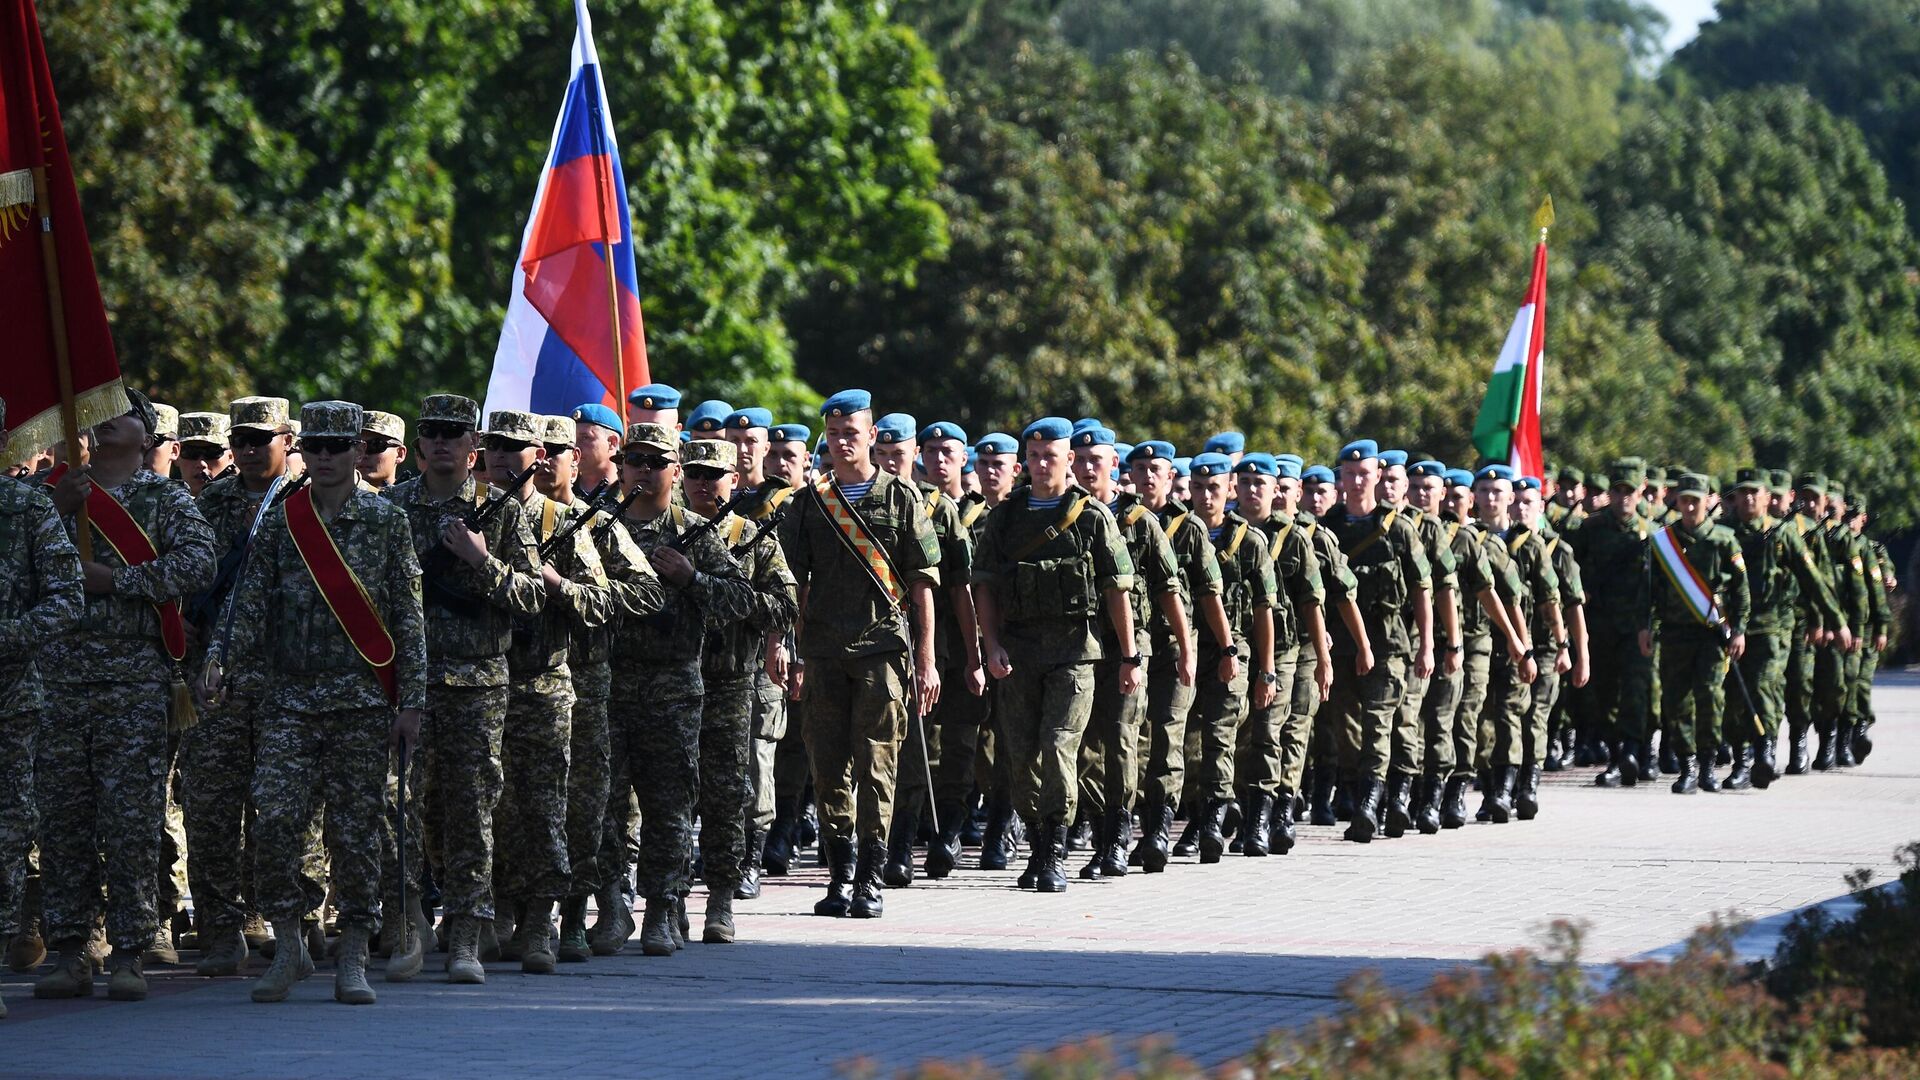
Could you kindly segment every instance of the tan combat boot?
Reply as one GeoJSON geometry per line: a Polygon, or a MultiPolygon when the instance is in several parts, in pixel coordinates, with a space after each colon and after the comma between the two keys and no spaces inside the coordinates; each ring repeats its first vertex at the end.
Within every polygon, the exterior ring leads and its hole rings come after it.
{"type": "Polygon", "coordinates": [[[108,999],[116,1001],[142,1001],[147,998],[148,986],[144,976],[142,953],[116,949],[110,961],[111,976],[108,991],[108,999]]]}
{"type": "Polygon", "coordinates": [[[487,978],[479,955],[479,939],[483,920],[469,914],[453,918],[447,969],[450,983],[471,985],[484,984],[487,978]]]}
{"type": "Polygon", "coordinates": [[[18,929],[9,942],[6,959],[7,967],[18,974],[30,971],[46,959],[47,950],[41,929],[41,893],[39,875],[28,876],[22,893],[18,929]]]}
{"type": "Polygon", "coordinates": [[[645,956],[671,956],[678,948],[675,942],[673,923],[676,917],[671,899],[649,897],[646,901],[641,932],[642,951],[645,956]]]}
{"type": "MultiPolygon", "coordinates": [[[[334,997],[337,1002],[353,1005],[375,1004],[376,996],[367,979],[369,934],[365,926],[351,925],[343,928],[338,940],[334,997]]],[[[417,939],[409,934],[415,945],[414,956],[418,956],[417,939]]]]}
{"type": "Polygon", "coordinates": [[[172,932],[171,918],[161,920],[157,927],[153,943],[149,945],[142,958],[147,963],[174,965],[181,963],[172,932]]]}
{"type": "Polygon", "coordinates": [[[616,955],[624,949],[634,930],[630,906],[618,886],[608,886],[596,895],[597,918],[588,933],[591,951],[594,955],[607,956],[616,955]]]}
{"type": "Polygon", "coordinates": [[[437,951],[439,947],[432,917],[423,910],[420,898],[416,893],[409,898],[409,908],[412,920],[421,943],[423,953],[431,953],[437,951]]]}
{"type": "Polygon", "coordinates": [[[736,938],[732,907],[733,897],[731,891],[722,889],[710,892],[707,898],[702,943],[733,943],[736,938]]]}
{"type": "Polygon", "coordinates": [[[299,919],[277,920],[274,925],[276,948],[272,964],[252,988],[251,995],[254,1002],[267,1003],[284,1001],[289,995],[294,984],[312,974],[314,967],[306,949],[299,919]]]}
{"type": "Polygon", "coordinates": [[[391,942],[384,970],[385,981],[396,983],[409,981],[423,969],[425,950],[416,926],[403,912],[388,918],[381,936],[391,942]]]}
{"type": "Polygon", "coordinates": [[[197,974],[208,977],[233,976],[241,971],[250,955],[246,939],[239,928],[230,926],[225,928],[204,927],[201,932],[203,947],[195,969],[197,974]]]}
{"type": "Polygon", "coordinates": [[[242,932],[250,950],[270,958],[274,955],[275,947],[274,932],[257,912],[251,912],[246,915],[242,927],[242,932]]]}
{"type": "Polygon", "coordinates": [[[528,903],[520,923],[522,939],[522,969],[524,973],[551,974],[556,966],[551,918],[554,903],[548,899],[528,903]]]}
{"type": "Polygon", "coordinates": [[[85,943],[81,938],[60,943],[58,956],[54,969],[37,980],[34,989],[34,997],[42,999],[66,999],[91,997],[93,992],[93,965],[85,943]]]}

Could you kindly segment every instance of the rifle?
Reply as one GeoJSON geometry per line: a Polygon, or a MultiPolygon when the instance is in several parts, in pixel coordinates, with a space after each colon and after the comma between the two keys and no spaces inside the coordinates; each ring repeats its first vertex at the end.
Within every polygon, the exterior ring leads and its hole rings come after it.
{"type": "Polygon", "coordinates": [[[548,561],[552,551],[564,549],[564,545],[577,532],[592,520],[605,493],[611,485],[611,481],[602,481],[596,488],[585,496],[582,512],[564,528],[540,546],[540,554],[543,561],[548,561]]]}
{"type": "Polygon", "coordinates": [[[189,602],[184,613],[187,621],[203,629],[210,628],[216,616],[230,607],[223,602],[237,584],[249,550],[267,511],[282,502],[310,480],[304,472],[297,479],[289,479],[284,473],[273,481],[246,535],[236,540],[218,562],[214,581],[203,591],[196,594],[189,602]]]}
{"type": "Polygon", "coordinates": [[[260,529],[268,512],[309,482],[310,476],[303,472],[298,478],[290,480],[284,474],[274,479],[244,538],[221,561],[221,572],[226,575],[224,590],[219,577],[209,591],[197,597],[195,606],[199,607],[204,597],[207,615],[218,601],[210,595],[223,590],[225,594],[218,636],[207,652],[205,667],[217,675],[221,672],[231,638],[238,592],[237,586],[260,529]],[[231,558],[231,572],[227,573],[231,558]]]}
{"type": "MultiPolygon", "coordinates": [[[[442,543],[437,542],[420,557],[423,591],[427,599],[451,614],[471,618],[478,617],[484,610],[485,604],[482,598],[455,586],[447,580],[457,561],[451,551],[442,543]]],[[[486,526],[511,501],[512,495],[531,478],[538,466],[537,461],[515,476],[505,487],[507,495],[478,504],[462,513],[459,518],[469,531],[484,532],[486,526]]]]}
{"type": "MultiPolygon", "coordinates": [[[[683,554],[703,537],[717,530],[720,524],[742,501],[756,494],[770,495],[772,491],[785,486],[785,482],[770,477],[755,488],[738,490],[716,509],[715,513],[687,531],[669,539],[661,545],[683,554]]],[[[677,612],[668,606],[639,621],[661,633],[670,632],[677,620],[677,612]]]]}

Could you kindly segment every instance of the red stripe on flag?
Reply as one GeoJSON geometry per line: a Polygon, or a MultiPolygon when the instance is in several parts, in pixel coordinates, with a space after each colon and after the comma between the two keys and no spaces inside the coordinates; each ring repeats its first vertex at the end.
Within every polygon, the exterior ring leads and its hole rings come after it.
{"type": "Polygon", "coordinates": [[[540,203],[536,210],[521,261],[526,266],[587,242],[620,242],[620,215],[611,184],[602,187],[600,169],[611,171],[605,156],[587,156],[574,159],[550,170],[540,203]]]}
{"type": "MultiPolygon", "coordinates": [[[[609,319],[607,266],[598,248],[583,244],[526,265],[525,297],[547,322],[551,329],[609,389],[616,385],[611,326],[609,319]]],[[[648,381],[641,308],[637,297],[623,287],[618,292],[620,308],[621,351],[627,374],[625,384],[629,390],[648,381]]]]}

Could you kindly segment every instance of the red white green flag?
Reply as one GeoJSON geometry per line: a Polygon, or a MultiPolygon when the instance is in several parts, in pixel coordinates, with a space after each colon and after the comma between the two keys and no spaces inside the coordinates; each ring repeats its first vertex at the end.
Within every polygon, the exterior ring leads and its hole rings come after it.
{"type": "Polygon", "coordinates": [[[1518,311],[1502,347],[1474,425],[1472,441],[1483,460],[1510,464],[1519,475],[1540,477],[1544,467],[1540,422],[1544,379],[1544,343],[1546,319],[1547,232],[1554,219],[1550,196],[1542,203],[1533,220],[1540,236],[1534,252],[1531,278],[1525,301],[1518,311]]]}

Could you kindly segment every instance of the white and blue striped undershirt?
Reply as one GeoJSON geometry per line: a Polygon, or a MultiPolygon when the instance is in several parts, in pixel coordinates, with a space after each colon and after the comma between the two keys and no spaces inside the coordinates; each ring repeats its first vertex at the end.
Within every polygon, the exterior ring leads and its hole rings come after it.
{"type": "Polygon", "coordinates": [[[1050,499],[1043,499],[1029,494],[1028,508],[1032,510],[1052,510],[1058,508],[1064,499],[1064,494],[1050,499]]]}
{"type": "Polygon", "coordinates": [[[864,499],[873,487],[875,480],[871,479],[865,482],[856,484],[841,484],[840,488],[845,497],[851,502],[858,502],[864,499]]]}

